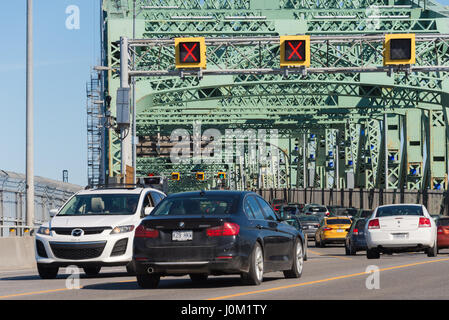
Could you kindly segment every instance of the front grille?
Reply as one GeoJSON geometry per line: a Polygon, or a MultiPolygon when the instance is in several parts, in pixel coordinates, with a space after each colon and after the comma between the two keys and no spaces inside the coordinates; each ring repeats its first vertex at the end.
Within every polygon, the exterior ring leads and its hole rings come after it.
{"type": "Polygon", "coordinates": [[[40,240],[36,240],[36,246],[37,252],[39,256],[44,258],[48,258],[48,256],[45,249],[44,245],[40,240]]]}
{"type": "Polygon", "coordinates": [[[70,227],[66,228],[60,227],[56,227],[58,228],[51,228],[52,231],[59,235],[71,235],[73,230],[76,229],[80,229],[84,231],[84,235],[87,235],[100,234],[105,230],[112,230],[112,228],[110,227],[70,227]]]}
{"type": "Polygon", "coordinates": [[[124,254],[125,254],[127,247],[128,242],[128,238],[124,238],[126,239],[122,239],[116,242],[112,251],[111,256],[120,256],[124,254]]]}
{"type": "Polygon", "coordinates": [[[54,242],[50,243],[51,249],[56,257],[61,259],[74,260],[79,260],[92,259],[101,256],[106,245],[106,241],[101,242],[79,243],[60,243],[54,242]]]}

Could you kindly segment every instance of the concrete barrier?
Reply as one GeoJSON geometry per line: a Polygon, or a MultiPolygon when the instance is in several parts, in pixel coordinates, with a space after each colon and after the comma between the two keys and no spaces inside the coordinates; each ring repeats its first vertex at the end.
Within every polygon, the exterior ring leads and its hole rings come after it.
{"type": "Polygon", "coordinates": [[[30,269],[36,267],[35,256],[35,237],[20,237],[0,238],[0,270],[30,269]]]}

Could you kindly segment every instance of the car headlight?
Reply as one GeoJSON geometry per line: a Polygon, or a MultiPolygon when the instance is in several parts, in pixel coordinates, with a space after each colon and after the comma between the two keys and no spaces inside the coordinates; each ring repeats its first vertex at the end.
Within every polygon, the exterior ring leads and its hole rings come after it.
{"type": "Polygon", "coordinates": [[[134,229],[135,228],[134,225],[130,225],[126,226],[122,226],[116,227],[111,231],[111,234],[118,234],[132,232],[134,229]]]}
{"type": "Polygon", "coordinates": [[[37,230],[37,234],[48,235],[50,235],[50,228],[46,227],[41,227],[43,226],[39,227],[38,232],[37,230]]]}

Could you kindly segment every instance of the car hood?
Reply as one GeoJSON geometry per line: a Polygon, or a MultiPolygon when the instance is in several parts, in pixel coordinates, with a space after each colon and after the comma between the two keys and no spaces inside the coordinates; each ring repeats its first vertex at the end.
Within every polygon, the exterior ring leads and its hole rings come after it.
{"type": "Polygon", "coordinates": [[[50,222],[50,228],[61,227],[89,227],[110,226],[112,227],[126,225],[132,225],[137,223],[135,216],[130,216],[119,215],[115,216],[83,216],[77,217],[73,216],[65,217],[61,217],[55,216],[50,222]]]}

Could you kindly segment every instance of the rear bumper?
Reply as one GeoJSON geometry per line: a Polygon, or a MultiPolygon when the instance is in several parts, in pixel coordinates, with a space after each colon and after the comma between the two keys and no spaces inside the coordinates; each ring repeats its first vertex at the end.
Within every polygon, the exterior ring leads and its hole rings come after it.
{"type": "Polygon", "coordinates": [[[377,230],[367,232],[366,237],[367,247],[371,249],[372,248],[384,248],[402,250],[402,249],[413,248],[419,249],[429,248],[433,246],[435,241],[435,236],[432,235],[433,230],[429,228],[421,230],[408,232],[409,231],[402,231],[409,234],[408,238],[404,239],[395,239],[392,234],[395,232],[386,231],[384,232],[377,230]]]}
{"type": "Polygon", "coordinates": [[[325,237],[327,238],[323,238],[323,241],[327,243],[345,243],[346,238],[345,237],[341,238],[340,237],[336,238],[330,237],[325,237]]]}
{"type": "Polygon", "coordinates": [[[137,274],[145,274],[156,273],[162,275],[180,275],[197,273],[217,275],[226,274],[237,274],[243,272],[248,272],[248,265],[246,261],[243,257],[234,256],[234,257],[227,259],[219,259],[208,261],[193,261],[171,262],[141,261],[133,260],[132,263],[137,274]]]}
{"type": "Polygon", "coordinates": [[[438,245],[438,248],[448,248],[449,246],[449,236],[442,236],[438,235],[437,241],[438,245]]]}

